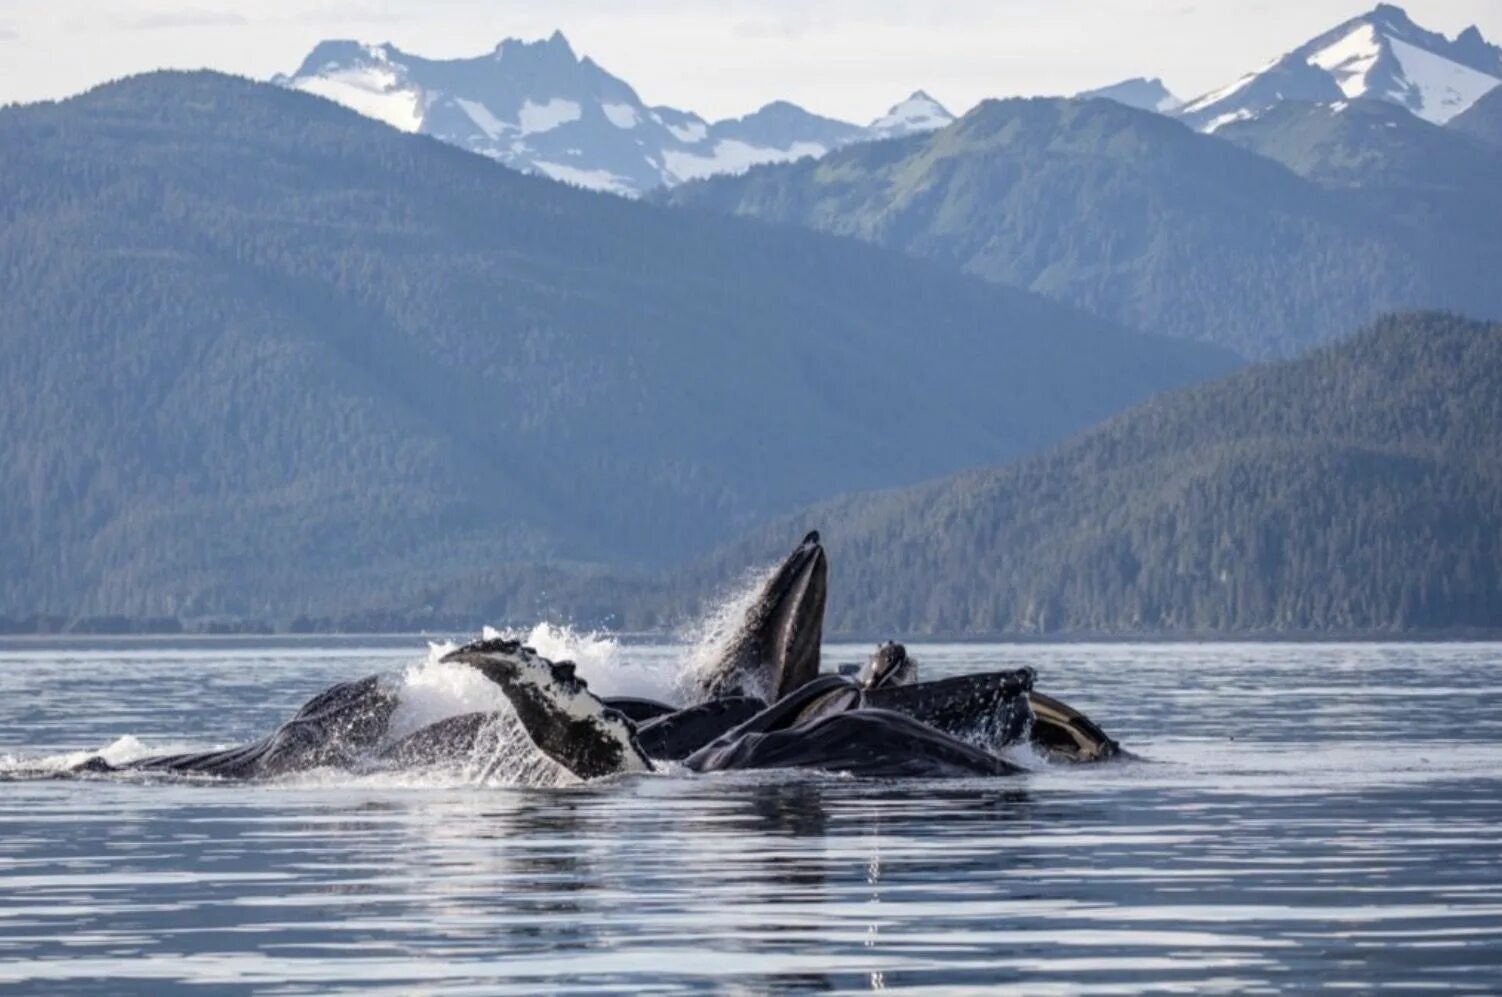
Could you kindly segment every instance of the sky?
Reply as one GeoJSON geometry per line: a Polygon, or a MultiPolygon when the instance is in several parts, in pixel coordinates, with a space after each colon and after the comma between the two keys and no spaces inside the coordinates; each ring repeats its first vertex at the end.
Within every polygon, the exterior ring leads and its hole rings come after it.
{"type": "MultiPolygon", "coordinates": [[[[790,99],[818,113],[867,121],[915,89],[925,89],[958,114],[985,97],[1071,93],[1138,75],[1158,76],[1185,99],[1220,86],[1372,5],[1333,0],[662,0],[0,0],[0,104],[64,97],[106,80],[156,68],[213,68],[258,78],[294,70],[316,41],[333,37],[392,43],[407,51],[438,58],[481,54],[505,37],[540,38],[560,28],[576,48],[631,84],[647,102],[693,110],[712,118],[744,114],[773,99],[790,99]]],[[[1502,43],[1502,0],[1416,0],[1404,5],[1415,22],[1451,36],[1474,22],[1493,43],[1502,43]]]]}

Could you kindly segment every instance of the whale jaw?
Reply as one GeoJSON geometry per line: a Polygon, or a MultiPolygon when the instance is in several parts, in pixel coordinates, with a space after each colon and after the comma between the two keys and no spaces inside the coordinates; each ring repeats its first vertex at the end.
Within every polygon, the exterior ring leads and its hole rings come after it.
{"type": "Polygon", "coordinates": [[[819,673],[823,622],[827,593],[828,561],[817,530],[812,532],[786,557],[766,583],[747,612],[743,624],[718,662],[705,673],[699,688],[705,699],[748,694],[775,701],[814,679],[819,673]]]}
{"type": "Polygon", "coordinates": [[[591,693],[586,683],[575,674],[573,662],[553,662],[515,640],[485,640],[468,644],[443,656],[442,661],[471,665],[502,688],[529,736],[540,750],[584,780],[625,772],[650,772],[654,768],[637,744],[634,724],[591,693]]]}

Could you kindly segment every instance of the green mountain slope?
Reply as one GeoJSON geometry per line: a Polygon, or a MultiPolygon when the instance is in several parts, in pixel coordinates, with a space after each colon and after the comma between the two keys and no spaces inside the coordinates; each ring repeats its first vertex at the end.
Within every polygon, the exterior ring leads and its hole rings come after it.
{"type": "Polygon", "coordinates": [[[744,175],[685,185],[663,196],[672,203],[808,226],[903,250],[1005,284],[1022,286],[1133,326],[1214,342],[1257,358],[1284,355],[1353,330],[1386,311],[1422,307],[1461,307],[1485,314],[1502,313],[1502,290],[1457,250],[1421,235],[1434,220],[1408,217],[1323,189],[1261,156],[1158,115],[1102,100],[1031,99],[986,102],[946,129],[928,136],[844,149],[816,161],[756,168],[744,175]]]}
{"type": "Polygon", "coordinates": [[[1152,400],[1039,457],[907,489],[860,495],[824,504],[721,553],[704,577],[733,576],[736,566],[768,555],[806,525],[824,525],[831,558],[830,627],[866,633],[1263,633],[1321,631],[1414,631],[1502,627],[1502,373],[1502,328],[1437,313],[1389,318],[1347,342],[1152,400]]]}
{"type": "Polygon", "coordinates": [[[1228,369],[1228,356],[1123,331],[1022,292],[994,288],[867,247],[725,219],[697,218],[525,177],[426,138],[406,136],[313,97],[218,75],[158,73],[107,86],[70,101],[0,110],[0,552],[0,612],[290,615],[418,605],[435,588],[506,563],[661,565],[774,514],[843,490],[912,481],[1036,448],[1156,391],[1228,369]]]}
{"type": "Polygon", "coordinates": [[[1413,191],[1458,191],[1474,197],[1493,197],[1501,161],[1495,150],[1458,131],[1434,125],[1386,101],[1362,99],[1326,104],[1283,101],[1255,119],[1230,123],[1217,130],[1216,136],[1281,163],[1302,176],[1332,187],[1395,188],[1413,191]]]}

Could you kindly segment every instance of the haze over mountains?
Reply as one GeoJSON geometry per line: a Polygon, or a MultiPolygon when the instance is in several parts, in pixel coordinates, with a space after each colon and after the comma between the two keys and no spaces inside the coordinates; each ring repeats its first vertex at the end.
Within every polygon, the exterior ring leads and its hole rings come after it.
{"type": "Polygon", "coordinates": [[[575,563],[658,565],[695,554],[769,516],[833,493],[930,477],[1033,450],[1157,391],[1227,370],[1232,358],[1208,349],[1135,335],[1019,290],[1000,288],[839,239],[648,206],[527,176],[421,136],[406,135],[306,94],[211,74],[157,73],[109,85],[70,101],[0,110],[0,488],[0,612],[263,615],[422,605],[426,588],[502,564],[575,563]]]}
{"type": "Polygon", "coordinates": [[[741,171],[754,164],[815,156],[853,142],[896,137],[941,127],[954,118],[936,101],[920,91],[895,105],[887,114],[865,126],[819,116],[786,101],[776,101],[742,118],[710,122],[689,111],[643,103],[631,86],[586,57],[578,58],[561,32],[543,41],[503,40],[491,54],[468,59],[432,60],[401,51],[390,44],[366,45],[351,41],[328,41],[317,46],[293,75],[277,78],[277,83],[331,99],[403,131],[421,132],[519,169],[585,187],[634,197],[652,188],[719,173],[741,171]]]}

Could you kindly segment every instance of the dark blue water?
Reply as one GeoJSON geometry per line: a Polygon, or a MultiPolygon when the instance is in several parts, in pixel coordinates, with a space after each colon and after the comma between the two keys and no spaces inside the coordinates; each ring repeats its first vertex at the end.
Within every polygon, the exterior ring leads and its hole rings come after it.
{"type": "MultiPolygon", "coordinates": [[[[1494,645],[914,646],[928,676],[1030,663],[1042,688],[1077,704],[1150,763],[1075,769],[1023,758],[1034,771],[1012,780],[890,784],[786,773],[647,777],[559,787],[545,769],[517,761],[482,783],[471,772],[360,779],[324,772],[266,785],[13,778],[18,769],[65,764],[64,752],[107,748],[115,758],[163,748],[224,743],[261,734],[325,684],[378,671],[405,673],[410,724],[484,701],[489,692],[432,665],[418,642],[305,643],[38,645],[0,648],[0,779],[0,892],[0,985],[20,992],[531,993],[541,990],[854,990],[1011,985],[1024,992],[1301,991],[1324,987],[1497,991],[1502,974],[1502,649],[1494,645]]],[[[665,692],[680,650],[584,642],[561,636],[603,691],[665,692]]],[[[855,661],[866,649],[845,647],[825,657],[855,661]]]]}

